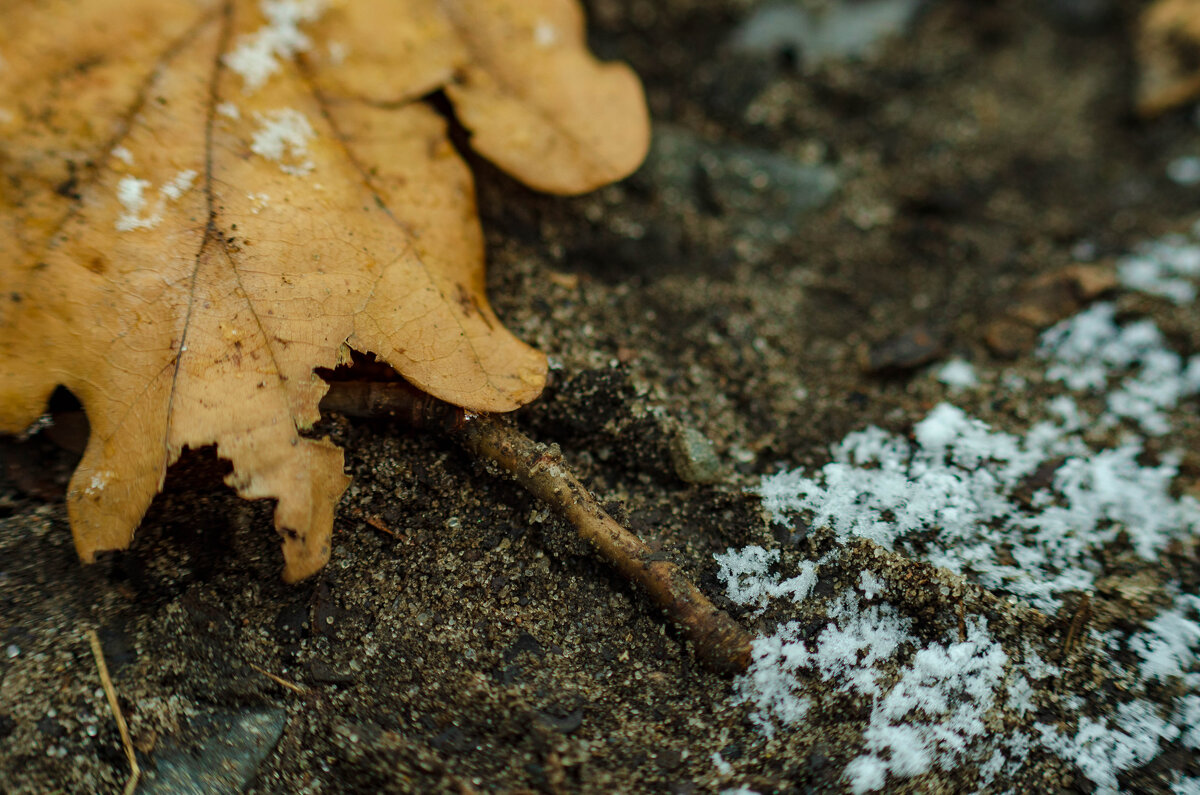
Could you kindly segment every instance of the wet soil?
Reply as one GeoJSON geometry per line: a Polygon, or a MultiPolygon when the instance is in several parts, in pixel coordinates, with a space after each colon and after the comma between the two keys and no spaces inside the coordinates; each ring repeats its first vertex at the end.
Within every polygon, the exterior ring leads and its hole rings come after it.
{"type": "MultiPolygon", "coordinates": [[[[482,161],[473,160],[489,246],[491,299],[508,326],[553,359],[551,387],[513,419],[532,437],[557,444],[605,505],[755,630],[770,629],[772,615],[750,616],[724,600],[712,554],[786,535],[800,558],[822,554],[830,541],[770,525],[746,488],[781,465],[822,465],[830,444],[868,423],[905,433],[943,394],[922,364],[962,355],[982,367],[1035,368],[1017,340],[1003,363],[984,336],[1029,279],[1073,262],[1083,243],[1100,264],[1155,234],[1186,228],[1197,210],[1197,193],[1165,178],[1167,161],[1195,150],[1198,135],[1187,110],[1145,123],[1130,114],[1134,70],[1129,34],[1139,3],[1120,3],[1095,26],[1061,21],[1040,2],[935,2],[909,32],[867,58],[800,70],[793,52],[756,60],[729,50],[729,32],[755,5],[747,0],[595,0],[588,4],[595,50],[631,62],[644,79],[654,119],[696,159],[677,163],[661,152],[627,182],[569,200],[530,193],[482,161]],[[706,164],[746,156],[770,177],[780,154],[792,163],[833,168],[840,184],[823,206],[743,202],[759,188],[706,164]],[[721,467],[713,483],[685,483],[669,451],[683,428],[710,438],[721,467]]],[[[73,457],[46,438],[4,442],[0,483],[0,792],[117,792],[128,771],[84,633],[96,627],[145,768],[212,767],[212,792],[716,792],[733,780],[762,792],[842,792],[842,767],[858,752],[867,711],[851,699],[790,735],[765,742],[730,699],[731,681],[697,667],[679,633],[631,586],[616,577],[545,507],[444,440],[395,425],[329,416],[318,430],[344,448],[352,483],[337,518],[332,562],[321,575],[293,587],[283,584],[270,504],[242,502],[221,485],[222,466],[201,450],[176,466],[129,549],[82,568],[75,557],[61,494],[73,457]],[[734,767],[722,778],[713,753],[734,767]]],[[[997,638],[1057,638],[1065,620],[999,600],[946,574],[861,544],[821,574],[827,582],[856,581],[860,568],[890,569],[907,584],[901,608],[930,633],[954,625],[962,609],[985,616],[997,638]]],[[[964,407],[1000,427],[1021,422],[1037,388],[1021,394],[973,392],[964,407]]],[[[1048,758],[1031,765],[1025,792],[1088,788],[1072,767],[1048,758]]],[[[1200,349],[1200,317],[1177,321],[1172,338],[1186,354],[1200,349]]],[[[957,791],[953,771],[897,784],[896,790],[957,791]]],[[[1136,773],[1142,791],[1166,791],[1152,768],[1136,773]]],[[[1095,687],[1082,667],[1068,686],[1095,687]]]]}

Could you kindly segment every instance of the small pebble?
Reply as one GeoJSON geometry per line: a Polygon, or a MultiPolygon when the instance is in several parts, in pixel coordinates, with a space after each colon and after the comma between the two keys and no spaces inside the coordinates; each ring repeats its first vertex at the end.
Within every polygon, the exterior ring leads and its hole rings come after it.
{"type": "Polygon", "coordinates": [[[678,477],[687,483],[713,483],[721,480],[723,476],[723,468],[720,460],[713,450],[712,442],[700,432],[692,428],[682,428],[671,438],[670,451],[673,466],[678,477]]]}
{"type": "Polygon", "coordinates": [[[1192,186],[1200,184],[1200,157],[1194,156],[1186,156],[1173,159],[1167,166],[1166,172],[1169,179],[1182,186],[1192,186]]]}

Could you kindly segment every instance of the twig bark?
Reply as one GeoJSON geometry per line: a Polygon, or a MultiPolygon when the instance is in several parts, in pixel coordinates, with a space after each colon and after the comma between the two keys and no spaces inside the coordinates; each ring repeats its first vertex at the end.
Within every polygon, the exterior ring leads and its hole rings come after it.
{"type": "Polygon", "coordinates": [[[118,702],[115,688],[110,677],[100,641],[95,630],[89,630],[88,637],[102,685],[118,728],[123,749],[130,767],[130,774],[123,791],[123,795],[131,795],[135,792],[141,773],[128,729],[118,702]]]}
{"type": "Polygon", "coordinates": [[[302,687],[279,676],[257,665],[250,663],[249,667],[258,673],[268,678],[277,684],[299,695],[307,695],[307,691],[302,687]]]}
{"type": "Polygon", "coordinates": [[[639,584],[694,645],[696,657],[709,668],[726,673],[739,673],[747,669],[751,655],[751,636],[730,617],[712,604],[675,563],[655,558],[650,547],[614,520],[564,464],[558,449],[535,442],[511,425],[489,415],[475,415],[431,397],[402,382],[349,382],[333,382],[320,408],[358,417],[393,417],[417,428],[440,430],[455,439],[472,455],[495,463],[515,477],[518,482],[565,517],[594,549],[626,578],[639,584]]]}

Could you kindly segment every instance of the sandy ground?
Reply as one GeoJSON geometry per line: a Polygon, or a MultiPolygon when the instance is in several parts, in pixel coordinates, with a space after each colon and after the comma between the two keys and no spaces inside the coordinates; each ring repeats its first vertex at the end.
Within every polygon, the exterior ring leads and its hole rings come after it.
{"type": "MultiPolygon", "coordinates": [[[[596,51],[631,62],[643,77],[659,133],[650,163],[626,182],[574,200],[535,195],[475,161],[490,257],[490,296],[507,324],[556,363],[550,388],[514,420],[535,439],[556,443],[603,502],[756,632],[770,633],[781,616],[729,603],[712,555],[749,544],[786,548],[785,570],[837,547],[823,529],[770,523],[749,488],[783,466],[820,467],[846,433],[872,424],[903,435],[947,393],[928,368],[961,356],[982,370],[1030,375],[1029,389],[1010,391],[994,381],[958,396],[959,405],[999,428],[1021,428],[1041,399],[1030,332],[991,325],[1021,299],[1022,284],[1074,262],[1081,242],[1101,267],[1139,241],[1188,226],[1197,212],[1197,193],[1166,178],[1167,163],[1199,149],[1189,111],[1142,124],[1129,111],[1134,70],[1128,33],[1138,3],[1119,4],[1094,26],[1052,15],[1039,3],[933,2],[907,34],[867,57],[802,69],[794,52],[755,57],[732,51],[730,33],[755,7],[749,0],[596,0],[588,5],[596,51]],[[679,455],[680,438],[709,438],[713,457],[679,455]]],[[[319,430],[344,447],[354,482],[340,510],[331,565],[315,580],[285,586],[267,504],[242,503],[220,484],[220,465],[198,452],[176,467],[129,550],[82,569],[73,550],[61,495],[73,458],[45,438],[3,442],[0,504],[0,791],[116,792],[128,772],[85,635],[97,628],[144,766],[157,773],[142,792],[713,792],[745,785],[759,792],[844,792],[846,764],[860,753],[870,710],[864,698],[842,698],[768,741],[731,697],[735,683],[697,667],[679,634],[537,502],[442,439],[333,416],[319,430]],[[302,692],[283,687],[251,665],[293,682],[302,692]],[[180,787],[204,771],[208,790],[180,787]]],[[[1058,661],[1082,596],[1068,594],[1054,615],[865,542],[854,542],[820,573],[825,590],[856,582],[864,568],[893,578],[895,605],[931,639],[976,616],[1008,650],[1033,642],[1058,661]]],[[[1107,626],[1137,627],[1167,580],[1196,584],[1196,547],[1183,545],[1152,565],[1113,551],[1105,575],[1142,579],[1145,590],[1096,602],[1107,626]]],[[[1104,652],[1084,644],[1041,701],[1122,691],[1102,663],[1104,652]]],[[[1183,354],[1200,349],[1200,313],[1116,292],[1121,311],[1154,318],[1183,354]]],[[[1011,784],[1027,791],[1091,791],[1094,785],[1075,764],[1035,752],[1011,784]]],[[[1129,791],[1168,792],[1171,776],[1200,773],[1191,751],[1169,743],[1153,762],[1128,769],[1121,782],[1129,791]]],[[[968,765],[890,781],[888,791],[973,791],[978,770],[968,765]]],[[[1188,447],[1197,427],[1183,415],[1170,442],[1188,447]]],[[[1021,718],[1003,712],[992,731],[1010,731],[1021,718]]],[[[1062,316],[1087,302],[1066,295],[1062,316]]]]}

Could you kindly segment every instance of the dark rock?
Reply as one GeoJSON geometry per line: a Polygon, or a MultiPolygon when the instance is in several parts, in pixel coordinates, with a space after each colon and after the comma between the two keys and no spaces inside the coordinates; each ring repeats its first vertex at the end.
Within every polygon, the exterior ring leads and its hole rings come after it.
{"type": "Polygon", "coordinates": [[[354,682],[354,677],[350,674],[337,670],[322,660],[312,660],[309,665],[309,678],[311,682],[326,684],[335,684],[339,685],[350,684],[354,682]]]}
{"type": "Polygon", "coordinates": [[[521,632],[512,646],[505,650],[503,654],[505,662],[511,662],[517,658],[522,652],[530,652],[539,657],[544,656],[544,650],[542,646],[533,636],[526,632],[521,632]]]}
{"type": "Polygon", "coordinates": [[[687,203],[710,215],[718,215],[737,227],[739,235],[758,241],[773,242],[789,236],[804,215],[825,205],[839,188],[840,180],[833,167],[822,164],[806,164],[771,150],[707,141],[687,130],[669,125],[658,125],[645,168],[656,189],[673,204],[687,203]]]}
{"type": "Polygon", "coordinates": [[[1115,0],[1048,0],[1039,6],[1047,16],[1062,29],[1074,32],[1083,32],[1090,33],[1098,31],[1115,18],[1117,7],[1115,0]]]}
{"type": "Polygon", "coordinates": [[[564,734],[570,734],[582,726],[584,714],[583,709],[575,709],[564,717],[557,716],[540,711],[536,713],[538,722],[555,731],[564,734]]]}
{"type": "Polygon", "coordinates": [[[870,346],[865,354],[864,371],[874,374],[882,374],[908,371],[932,362],[941,356],[945,345],[944,336],[925,325],[917,325],[883,341],[870,346]]]}
{"type": "Polygon", "coordinates": [[[281,736],[286,720],[286,712],[279,707],[239,712],[220,710],[193,719],[188,729],[179,735],[165,738],[154,754],[139,791],[145,795],[206,795],[210,793],[241,792],[255,777],[259,766],[271,752],[281,736]]]}

